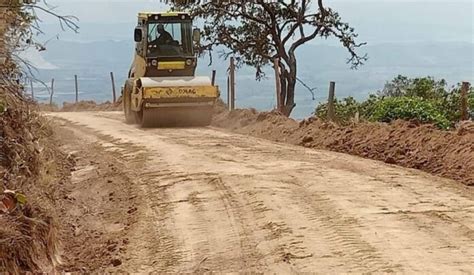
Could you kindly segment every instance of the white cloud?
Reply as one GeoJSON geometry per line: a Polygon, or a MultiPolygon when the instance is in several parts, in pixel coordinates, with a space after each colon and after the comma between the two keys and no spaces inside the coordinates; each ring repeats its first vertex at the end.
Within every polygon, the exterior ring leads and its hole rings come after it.
{"type": "Polygon", "coordinates": [[[25,51],[24,51],[19,54],[20,57],[28,62],[36,68],[38,69],[51,70],[58,69],[58,67],[51,63],[47,61],[41,56],[37,50],[33,49],[29,49],[25,51]]]}

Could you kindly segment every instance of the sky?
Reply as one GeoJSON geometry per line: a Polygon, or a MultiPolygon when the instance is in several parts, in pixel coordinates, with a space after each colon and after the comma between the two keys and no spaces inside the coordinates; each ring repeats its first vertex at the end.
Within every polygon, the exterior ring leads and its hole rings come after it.
{"type": "MultiPolygon", "coordinates": [[[[372,44],[398,42],[403,41],[407,42],[430,41],[458,41],[474,43],[474,0],[452,0],[448,1],[434,0],[376,0],[326,0],[325,5],[334,9],[339,12],[343,20],[350,23],[360,35],[361,40],[372,44]]],[[[58,8],[54,10],[63,15],[73,15],[79,18],[79,25],[82,27],[78,36],[70,33],[64,33],[59,27],[55,18],[39,13],[45,27],[48,31],[46,37],[42,40],[47,40],[57,34],[64,40],[86,41],[99,39],[96,37],[90,37],[96,27],[100,29],[99,25],[109,25],[122,24],[113,29],[113,34],[109,32],[103,34],[103,39],[122,40],[129,39],[129,29],[133,28],[136,21],[136,16],[139,11],[148,10],[167,10],[166,5],[157,0],[48,0],[47,3],[58,8]]]]}
{"type": "MultiPolygon", "coordinates": [[[[157,10],[166,9],[166,5],[159,0],[47,0],[47,3],[53,6],[57,6],[57,11],[64,14],[70,14],[78,16],[82,22],[127,22],[132,20],[128,14],[134,14],[140,10],[157,10]]],[[[418,3],[428,8],[427,4],[434,3],[442,3],[448,6],[461,3],[465,6],[465,10],[459,12],[468,12],[473,13],[473,4],[474,0],[375,0],[326,0],[325,5],[329,7],[342,7],[347,4],[351,6],[363,2],[371,2],[377,5],[389,4],[418,3]]],[[[439,13],[447,15],[442,5],[437,5],[439,13]]],[[[54,22],[54,18],[44,18],[45,23],[49,23],[54,22]]],[[[444,18],[438,18],[442,21],[444,18]]],[[[423,18],[418,19],[423,20],[423,18]]]]}

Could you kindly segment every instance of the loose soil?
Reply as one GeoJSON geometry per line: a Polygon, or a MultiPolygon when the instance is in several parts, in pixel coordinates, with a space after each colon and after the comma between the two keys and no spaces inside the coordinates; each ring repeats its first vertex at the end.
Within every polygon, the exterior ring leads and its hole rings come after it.
{"type": "Polygon", "coordinates": [[[117,153],[102,150],[101,144],[89,139],[85,141],[70,128],[66,129],[57,123],[52,128],[47,120],[37,114],[33,105],[27,104],[22,97],[13,98],[0,90],[0,95],[7,102],[8,111],[0,115],[0,176],[3,185],[0,191],[13,190],[26,195],[27,205],[17,208],[14,212],[7,214],[0,213],[0,223],[5,226],[0,227],[0,273],[19,274],[27,272],[40,273],[44,272],[53,274],[58,271],[69,272],[90,272],[120,265],[124,246],[128,241],[123,232],[133,223],[133,207],[135,200],[128,176],[123,173],[117,153]]]}
{"type": "MultiPolygon", "coordinates": [[[[312,117],[302,121],[297,121],[283,116],[275,112],[259,112],[254,109],[241,109],[229,112],[220,100],[216,106],[213,126],[226,129],[237,133],[250,135],[276,141],[299,145],[310,148],[325,149],[359,156],[405,167],[419,169],[437,175],[456,180],[470,186],[474,186],[474,122],[465,122],[458,125],[456,129],[449,131],[438,130],[434,125],[423,125],[415,122],[397,121],[389,124],[365,122],[344,126],[328,122],[312,117]]],[[[66,103],[60,111],[122,111],[121,103],[113,104],[109,102],[98,104],[92,101],[84,101],[76,105],[66,103]]]]}
{"type": "Polygon", "coordinates": [[[310,148],[326,149],[383,161],[387,163],[418,169],[437,175],[457,180],[467,185],[474,186],[474,122],[465,122],[461,124],[453,131],[441,131],[430,125],[420,125],[414,122],[398,121],[390,124],[380,123],[361,123],[345,126],[330,123],[314,118],[310,118],[299,122],[273,112],[266,112],[260,113],[252,109],[236,110],[228,113],[222,106],[217,111],[213,122],[214,126],[227,129],[233,132],[255,136],[275,141],[304,146],[310,148]]]}
{"type": "Polygon", "coordinates": [[[213,123],[214,128],[178,129],[141,129],[123,123],[122,114],[115,112],[87,112],[87,110],[110,110],[116,106],[81,103],[54,115],[54,135],[36,121],[43,134],[27,134],[4,127],[3,136],[21,142],[16,150],[27,163],[18,162],[17,174],[33,173],[38,175],[35,185],[24,176],[3,186],[21,190],[29,195],[29,203],[20,216],[0,216],[4,224],[12,224],[0,233],[16,240],[16,259],[28,259],[8,271],[117,272],[226,272],[237,271],[260,272],[315,272],[328,269],[337,272],[470,272],[474,255],[473,230],[472,189],[442,178],[354,157],[313,149],[328,149],[422,170],[472,185],[474,181],[474,128],[472,123],[463,123],[454,131],[441,131],[431,126],[399,121],[391,124],[363,123],[341,126],[312,118],[299,122],[274,113],[259,113],[253,109],[229,112],[218,107],[213,123]],[[36,230],[17,235],[26,226],[21,217],[35,217],[40,223],[36,230]],[[223,132],[221,129],[280,142],[276,143],[223,132]],[[36,157],[24,158],[29,150],[43,152],[36,157]],[[282,144],[303,145],[311,150],[282,144]],[[33,236],[32,246],[24,237],[33,236]]]}
{"type": "Polygon", "coordinates": [[[119,154],[114,150],[108,150],[103,148],[104,143],[91,135],[85,136],[81,131],[77,131],[73,125],[63,122],[58,122],[55,128],[55,134],[59,148],[65,153],[72,164],[69,168],[69,178],[59,186],[60,194],[57,199],[60,203],[60,212],[63,244],[63,256],[64,262],[59,269],[64,272],[81,272],[105,271],[121,265],[125,247],[129,241],[126,235],[127,230],[137,221],[133,214],[136,202],[136,195],[130,178],[134,174],[126,173],[119,154]]]}
{"type": "Polygon", "coordinates": [[[422,172],[349,155],[291,145],[223,131],[218,128],[141,129],[124,123],[122,114],[117,112],[59,112],[49,114],[57,124],[61,147],[75,162],[70,183],[64,183],[62,188],[68,198],[62,207],[65,230],[64,271],[126,272],[155,273],[254,272],[285,273],[330,271],[334,273],[375,273],[388,272],[411,273],[472,273],[472,260],[474,256],[474,234],[473,189],[453,181],[422,172]]]}
{"type": "Polygon", "coordinates": [[[108,101],[103,103],[97,103],[94,101],[80,101],[77,103],[72,103],[64,102],[61,108],[54,104],[52,105],[47,104],[43,103],[38,104],[40,109],[45,112],[69,112],[92,111],[122,111],[122,105],[119,98],[119,100],[117,103],[112,103],[108,101]]]}

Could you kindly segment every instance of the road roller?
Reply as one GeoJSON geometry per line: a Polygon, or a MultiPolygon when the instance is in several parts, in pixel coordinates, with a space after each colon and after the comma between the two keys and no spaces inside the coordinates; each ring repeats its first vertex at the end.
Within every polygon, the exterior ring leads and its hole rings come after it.
{"type": "Polygon", "coordinates": [[[122,90],[123,107],[126,122],[131,124],[136,123],[143,127],[205,126],[211,123],[214,104],[219,96],[219,88],[212,83],[210,78],[205,76],[196,76],[197,56],[196,49],[200,41],[200,30],[193,27],[193,20],[188,12],[139,12],[138,17],[138,23],[134,31],[135,55],[124,86],[122,90]]]}

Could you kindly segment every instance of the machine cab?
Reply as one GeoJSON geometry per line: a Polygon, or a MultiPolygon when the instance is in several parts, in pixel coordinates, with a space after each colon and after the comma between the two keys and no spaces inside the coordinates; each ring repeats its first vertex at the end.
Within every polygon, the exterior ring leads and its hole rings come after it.
{"type": "Polygon", "coordinates": [[[194,44],[199,42],[199,29],[193,30],[193,26],[192,19],[189,14],[180,12],[168,12],[164,13],[139,13],[138,24],[135,30],[136,54],[145,60],[147,68],[146,76],[193,76],[196,65],[196,58],[194,52],[194,44]]]}

